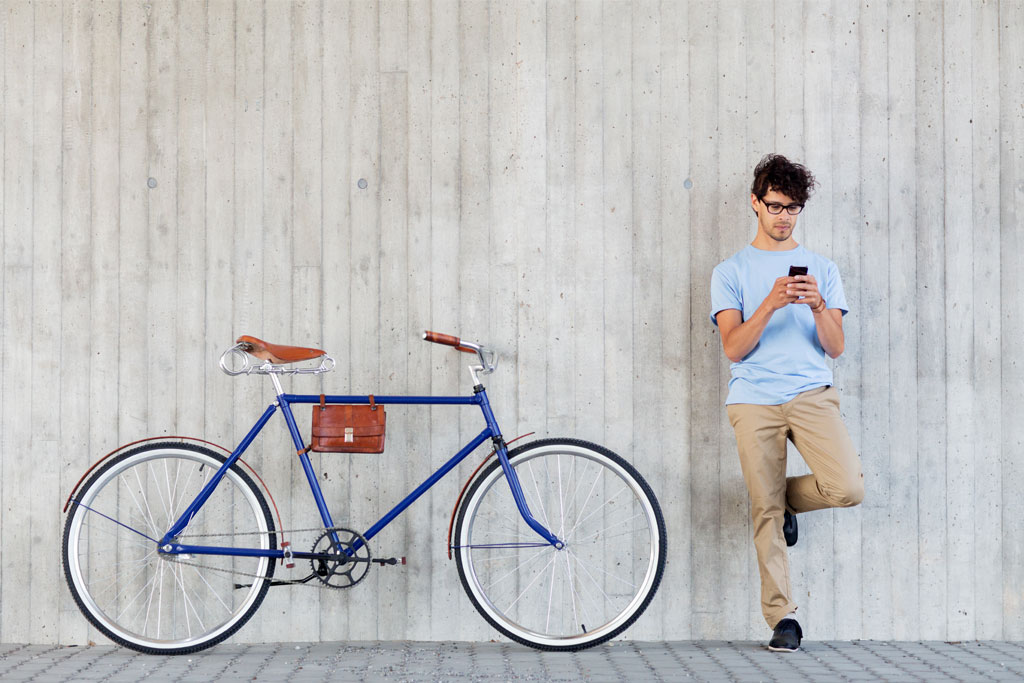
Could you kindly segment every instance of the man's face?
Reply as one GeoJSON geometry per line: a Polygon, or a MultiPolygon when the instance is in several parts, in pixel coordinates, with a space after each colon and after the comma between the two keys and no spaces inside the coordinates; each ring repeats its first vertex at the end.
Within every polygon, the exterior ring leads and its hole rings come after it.
{"type": "Polygon", "coordinates": [[[768,205],[772,204],[786,206],[796,203],[792,198],[771,188],[761,200],[755,195],[751,195],[752,206],[758,217],[759,231],[776,242],[784,242],[790,239],[797,220],[798,215],[791,215],[788,210],[782,209],[776,216],[768,211],[768,205]]]}

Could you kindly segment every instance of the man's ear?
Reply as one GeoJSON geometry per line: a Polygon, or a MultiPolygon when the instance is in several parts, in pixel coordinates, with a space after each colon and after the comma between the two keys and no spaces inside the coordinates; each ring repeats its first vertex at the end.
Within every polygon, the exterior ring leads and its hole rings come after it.
{"type": "Polygon", "coordinates": [[[751,193],[751,203],[752,209],[756,216],[757,210],[756,205],[758,200],[757,196],[753,193],[751,193]]]}

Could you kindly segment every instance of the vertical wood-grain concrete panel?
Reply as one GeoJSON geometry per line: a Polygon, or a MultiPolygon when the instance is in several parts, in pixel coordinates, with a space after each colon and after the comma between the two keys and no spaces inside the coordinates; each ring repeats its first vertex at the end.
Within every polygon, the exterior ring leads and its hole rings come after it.
{"type": "MultiPolygon", "coordinates": [[[[31,355],[21,361],[30,367],[30,382],[22,399],[30,406],[31,444],[23,453],[29,492],[41,490],[49,482],[59,481],[60,413],[52,408],[60,403],[61,332],[64,230],[61,203],[54,199],[63,195],[62,167],[64,143],[62,126],[64,85],[61,70],[63,50],[63,12],[58,2],[41,2],[34,5],[32,79],[33,87],[32,222],[26,227],[32,234],[31,355]]],[[[44,497],[30,494],[24,497],[20,510],[27,517],[26,542],[28,546],[51,547],[61,539],[58,512],[44,497]]],[[[20,619],[30,633],[51,634],[57,631],[59,595],[54,590],[35,590],[28,594],[28,610],[20,619]]],[[[25,553],[21,561],[38,585],[59,581],[61,571],[39,553],[25,553]]],[[[74,241],[69,239],[69,255],[76,252],[74,241]]]]}
{"type": "MultiPolygon", "coordinates": [[[[831,214],[832,258],[839,268],[851,313],[844,318],[845,345],[848,350],[834,364],[834,379],[841,398],[841,413],[856,447],[861,448],[862,408],[861,362],[863,350],[861,339],[863,293],[860,281],[863,220],[861,216],[863,197],[861,159],[863,116],[860,109],[864,81],[875,76],[863,73],[862,60],[861,6],[856,3],[835,2],[833,6],[835,45],[832,58],[833,88],[831,97],[832,135],[830,169],[821,169],[832,176],[831,214]]],[[[825,513],[832,518],[831,531],[835,540],[833,568],[834,574],[833,620],[836,638],[853,638],[864,632],[863,583],[872,577],[863,573],[865,558],[863,549],[862,510],[856,509],[825,513]]],[[[862,462],[866,456],[861,449],[862,462]]]]}
{"type": "MultiPolygon", "coordinates": [[[[1024,246],[1024,149],[1017,141],[1024,139],[1024,112],[1019,105],[1019,99],[1008,94],[1024,92],[1024,44],[1020,41],[1001,40],[999,46],[999,157],[1000,180],[999,216],[1000,234],[999,250],[1000,280],[1000,369],[1001,385],[998,399],[1001,417],[1000,444],[1001,489],[999,493],[1002,529],[1001,546],[1003,637],[1010,639],[1024,639],[1024,573],[1017,570],[1024,565],[1024,525],[1016,523],[1024,512],[1024,499],[1018,494],[1024,483],[1024,464],[1019,456],[1024,446],[1024,421],[1018,419],[1021,398],[1018,388],[1024,380],[1024,365],[1016,356],[1016,342],[1024,331],[1024,269],[1019,255],[1024,246]]],[[[1024,21],[1024,3],[1001,3],[999,10],[999,26],[1021,26],[1024,21]]],[[[988,259],[996,260],[990,252],[988,259]]]]}
{"type": "MultiPolygon", "coordinates": [[[[32,468],[28,466],[32,445],[41,436],[32,432],[32,332],[34,257],[34,209],[35,117],[35,5],[20,4],[6,7],[4,51],[4,119],[3,264],[4,268],[2,430],[3,457],[0,472],[0,501],[4,505],[0,538],[6,559],[15,555],[6,548],[27,548],[31,542],[31,522],[27,507],[31,504],[32,468]]],[[[8,641],[26,641],[32,638],[29,621],[24,618],[31,610],[31,592],[24,589],[31,584],[32,563],[7,559],[0,570],[1,627],[8,641]]],[[[41,272],[52,267],[52,259],[45,259],[37,266],[41,272]]]]}
{"type": "Polygon", "coordinates": [[[636,439],[646,450],[650,441],[658,450],[657,467],[644,475],[661,482],[658,494],[670,533],[668,540],[669,554],[675,559],[666,565],[664,585],[677,587],[658,599],[662,608],[661,629],[677,628],[681,638],[691,637],[693,625],[690,619],[678,620],[678,614],[691,614],[692,538],[690,523],[690,458],[683,455],[689,452],[692,430],[688,419],[692,394],[689,390],[689,360],[692,341],[689,329],[691,303],[689,293],[690,263],[688,253],[689,238],[685,227],[689,222],[690,194],[693,186],[688,163],[690,139],[687,123],[689,119],[689,86],[688,11],[683,3],[662,3],[660,7],[659,120],[658,166],[660,238],[659,242],[661,318],[648,321],[661,329],[652,331],[660,340],[661,361],[652,374],[660,376],[662,387],[657,406],[645,406],[644,410],[658,410],[659,432],[636,439]]]}
{"type": "MultiPolygon", "coordinates": [[[[944,187],[942,182],[944,123],[942,112],[943,77],[942,40],[915,40],[917,74],[915,89],[917,121],[915,128],[918,187],[916,204],[917,288],[915,313],[918,327],[918,360],[916,370],[918,386],[917,420],[918,502],[918,559],[921,637],[928,639],[946,638],[947,580],[945,569],[946,527],[945,423],[946,419],[945,364],[946,344],[943,300],[945,296],[943,209],[944,187]]],[[[942,18],[936,13],[919,12],[915,17],[917,36],[943,36],[942,18]]]]}
{"type": "MultiPolygon", "coordinates": [[[[887,359],[890,372],[887,385],[889,474],[888,497],[891,504],[886,512],[892,531],[885,551],[893,557],[903,548],[917,548],[919,530],[918,517],[917,405],[919,388],[916,374],[904,370],[918,367],[917,338],[918,318],[916,314],[917,248],[915,217],[917,213],[917,193],[915,128],[917,124],[915,81],[918,74],[915,49],[914,6],[910,1],[890,5],[886,32],[888,61],[905,65],[902,69],[890,70],[888,78],[888,133],[886,142],[889,174],[885,193],[888,218],[887,286],[889,335],[887,359]]],[[[920,601],[918,570],[912,563],[894,562],[891,566],[892,583],[890,592],[882,598],[891,601],[892,638],[909,639],[920,630],[920,601]]]]}

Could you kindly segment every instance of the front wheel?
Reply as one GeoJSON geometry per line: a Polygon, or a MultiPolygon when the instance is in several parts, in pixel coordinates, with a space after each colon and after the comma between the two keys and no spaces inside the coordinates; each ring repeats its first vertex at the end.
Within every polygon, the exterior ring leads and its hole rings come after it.
{"type": "MultiPolygon", "coordinates": [[[[217,555],[174,555],[158,553],[157,543],[224,463],[225,457],[206,448],[186,443],[150,443],[117,456],[97,471],[75,496],[65,526],[63,549],[64,570],[72,595],[89,622],[118,644],[149,654],[187,654],[209,647],[230,636],[250,618],[266,596],[275,562],[268,557],[237,557],[217,555]]],[[[274,524],[264,497],[250,477],[234,464],[179,537],[184,544],[197,545],[254,547],[266,550],[275,548],[274,524]]]]}
{"type": "Polygon", "coordinates": [[[601,446],[571,439],[546,439],[522,446],[509,453],[510,466],[515,470],[531,514],[566,545],[557,550],[526,525],[519,513],[498,460],[490,464],[476,480],[465,497],[458,516],[454,546],[460,578],[474,606],[492,626],[515,641],[544,650],[578,650],[607,641],[628,628],[647,607],[659,585],[665,565],[666,537],[664,518],[651,488],[628,462],[601,446]]]}

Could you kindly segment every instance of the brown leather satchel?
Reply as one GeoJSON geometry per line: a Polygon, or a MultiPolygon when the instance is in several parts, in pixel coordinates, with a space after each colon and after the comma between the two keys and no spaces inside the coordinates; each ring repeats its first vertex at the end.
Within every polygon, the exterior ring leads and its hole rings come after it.
{"type": "Polygon", "coordinates": [[[383,406],[377,406],[373,396],[369,396],[370,405],[325,405],[325,395],[320,395],[320,405],[313,407],[311,450],[317,452],[384,453],[386,415],[383,406]]]}

